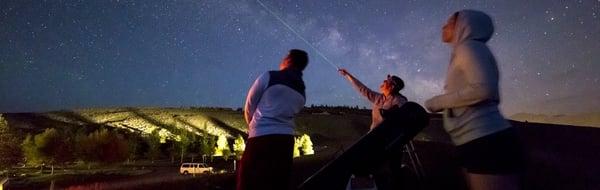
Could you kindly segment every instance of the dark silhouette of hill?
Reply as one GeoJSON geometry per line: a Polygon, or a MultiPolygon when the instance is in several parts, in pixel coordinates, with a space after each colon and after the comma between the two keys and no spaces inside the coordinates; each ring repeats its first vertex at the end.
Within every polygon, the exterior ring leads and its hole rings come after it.
{"type": "Polygon", "coordinates": [[[600,111],[595,113],[585,113],[566,115],[562,114],[556,115],[532,114],[528,113],[519,113],[511,116],[510,119],[524,122],[547,123],[567,125],[585,126],[594,127],[600,127],[600,111]]]}

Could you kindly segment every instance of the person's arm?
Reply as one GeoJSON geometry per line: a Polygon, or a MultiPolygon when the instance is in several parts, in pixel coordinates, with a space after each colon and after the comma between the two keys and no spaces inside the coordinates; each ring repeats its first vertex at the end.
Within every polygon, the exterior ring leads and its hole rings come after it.
{"type": "Polygon", "coordinates": [[[496,99],[498,88],[498,72],[497,67],[491,60],[487,51],[483,51],[485,47],[473,47],[474,44],[468,44],[458,47],[454,63],[458,65],[458,69],[462,70],[468,85],[461,89],[436,96],[426,101],[426,106],[430,111],[437,112],[449,108],[462,107],[471,105],[490,99],[496,99]]]}
{"type": "Polygon", "coordinates": [[[252,120],[254,118],[252,118],[255,111],[264,91],[268,85],[269,76],[268,71],[257,78],[254,82],[251,88],[249,89],[244,108],[244,117],[248,125],[252,120]]]}
{"type": "Polygon", "coordinates": [[[365,86],[365,85],[344,69],[339,69],[340,74],[346,78],[354,87],[359,93],[368,99],[371,103],[378,104],[381,99],[382,99],[383,95],[372,90],[365,86]]]}

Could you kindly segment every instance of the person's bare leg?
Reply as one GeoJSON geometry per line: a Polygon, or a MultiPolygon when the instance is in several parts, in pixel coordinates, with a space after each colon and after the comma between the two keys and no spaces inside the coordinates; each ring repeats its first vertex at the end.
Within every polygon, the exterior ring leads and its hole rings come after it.
{"type": "Polygon", "coordinates": [[[519,190],[520,188],[519,181],[519,177],[516,175],[496,175],[482,174],[466,173],[466,179],[470,189],[473,190],[519,190]]]}

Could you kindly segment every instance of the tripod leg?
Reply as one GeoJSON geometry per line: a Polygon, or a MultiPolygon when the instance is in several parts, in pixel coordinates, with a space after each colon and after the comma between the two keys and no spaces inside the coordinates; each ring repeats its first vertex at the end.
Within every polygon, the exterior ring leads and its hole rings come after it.
{"type": "Polygon", "coordinates": [[[424,178],[426,175],[421,162],[418,153],[414,150],[416,150],[414,144],[412,140],[407,144],[410,146],[414,156],[416,164],[415,166],[417,169],[419,174],[418,174],[420,178],[424,178]]]}

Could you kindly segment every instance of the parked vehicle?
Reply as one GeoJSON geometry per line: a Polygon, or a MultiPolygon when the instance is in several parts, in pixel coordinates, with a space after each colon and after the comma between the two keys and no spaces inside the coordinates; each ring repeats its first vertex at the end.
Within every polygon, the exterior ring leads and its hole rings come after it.
{"type": "Polygon", "coordinates": [[[204,163],[183,163],[180,167],[180,174],[196,174],[207,173],[211,173],[213,172],[213,168],[208,166],[204,163]]]}

